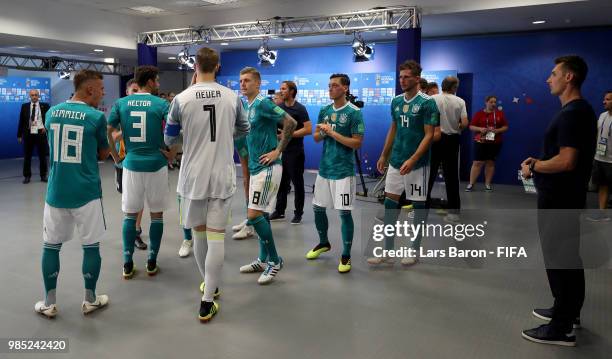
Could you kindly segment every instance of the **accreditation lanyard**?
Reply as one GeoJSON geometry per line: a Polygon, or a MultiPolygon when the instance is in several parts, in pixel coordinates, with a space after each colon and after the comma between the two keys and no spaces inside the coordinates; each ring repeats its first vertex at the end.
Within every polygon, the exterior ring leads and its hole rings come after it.
{"type": "MultiPolygon", "coordinates": [[[[496,128],[496,112],[494,109],[492,113],[493,115],[493,128],[496,128]]],[[[485,120],[486,124],[487,129],[488,128],[489,116],[486,116],[485,120]]]]}
{"type": "MultiPolygon", "coordinates": [[[[603,132],[605,125],[605,120],[604,118],[600,131],[599,141],[598,142],[596,152],[597,155],[602,157],[606,156],[608,148],[608,140],[610,137],[611,132],[612,134],[612,118],[608,127],[608,133],[606,137],[603,137],[603,132]]],[[[606,116],[609,117],[611,116],[606,116]]]]}

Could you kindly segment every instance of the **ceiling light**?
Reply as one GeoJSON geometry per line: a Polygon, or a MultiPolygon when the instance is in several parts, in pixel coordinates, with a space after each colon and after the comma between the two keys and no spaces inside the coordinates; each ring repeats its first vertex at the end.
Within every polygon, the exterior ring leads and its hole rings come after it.
{"type": "Polygon", "coordinates": [[[115,58],[105,58],[104,57],[103,62],[111,64],[114,64],[115,62],[115,58]]]}
{"type": "Polygon", "coordinates": [[[167,11],[163,9],[150,6],[140,6],[136,7],[132,7],[129,9],[147,14],[157,14],[162,12],[166,12],[167,11]]]}
{"type": "Polygon", "coordinates": [[[105,51],[102,49],[95,49],[92,51],[100,53],[105,51]]]}
{"type": "Polygon", "coordinates": [[[539,24],[542,24],[546,23],[546,20],[535,20],[537,21],[533,21],[532,24],[537,24],[535,25],[539,24]]]}
{"type": "Polygon", "coordinates": [[[222,46],[227,46],[230,44],[226,42],[223,42],[219,44],[222,46]]]}
{"type": "Polygon", "coordinates": [[[206,2],[218,5],[230,3],[237,2],[237,0],[203,0],[201,1],[206,2]]]}
{"type": "Polygon", "coordinates": [[[193,69],[195,64],[195,56],[189,54],[189,50],[186,46],[182,51],[178,53],[177,58],[178,61],[180,65],[179,68],[184,69],[185,67],[191,69],[193,69]]]}
{"type": "Polygon", "coordinates": [[[58,77],[63,80],[66,80],[70,79],[71,73],[71,72],[75,70],[74,68],[74,64],[70,63],[67,63],[63,69],[59,71],[58,72],[58,77]]]}
{"type": "Polygon", "coordinates": [[[390,34],[397,34],[397,30],[392,30],[391,29],[390,34]]]}
{"type": "Polygon", "coordinates": [[[262,44],[259,48],[257,52],[259,60],[259,64],[262,66],[274,66],[278,56],[277,55],[278,52],[274,50],[270,50],[270,49],[267,44],[267,40],[264,40],[262,44]]]}
{"type": "Polygon", "coordinates": [[[48,50],[48,52],[53,53],[59,53],[59,51],[57,50],[48,50]]]}
{"type": "Polygon", "coordinates": [[[24,49],[29,47],[27,46],[18,46],[14,48],[18,49],[24,49]]]}
{"type": "Polygon", "coordinates": [[[365,42],[358,33],[355,32],[353,42],[351,46],[353,51],[354,57],[353,62],[364,62],[372,60],[374,55],[374,49],[373,44],[366,44],[365,42]]]}
{"type": "Polygon", "coordinates": [[[178,58],[175,56],[171,56],[167,58],[170,60],[175,60],[178,58]]]}
{"type": "Polygon", "coordinates": [[[293,41],[293,39],[291,38],[285,38],[282,40],[287,41],[293,41]]]}

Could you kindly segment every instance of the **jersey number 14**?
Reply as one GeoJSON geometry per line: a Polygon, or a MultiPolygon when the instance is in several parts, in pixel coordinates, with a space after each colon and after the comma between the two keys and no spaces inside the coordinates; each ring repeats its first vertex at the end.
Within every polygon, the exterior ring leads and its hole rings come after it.
{"type": "Polygon", "coordinates": [[[49,126],[53,133],[53,162],[73,163],[80,164],[82,156],[83,126],[64,124],[63,126],[58,123],[53,123],[49,126]],[[74,148],[73,155],[70,155],[70,148],[74,148]],[[61,137],[61,152],[60,149],[60,131],[62,132],[61,137]]]}

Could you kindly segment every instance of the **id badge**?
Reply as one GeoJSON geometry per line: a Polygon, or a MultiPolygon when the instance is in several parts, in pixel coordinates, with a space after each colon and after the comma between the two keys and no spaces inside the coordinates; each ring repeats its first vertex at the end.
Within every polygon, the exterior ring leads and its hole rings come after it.
{"type": "Polygon", "coordinates": [[[485,139],[488,141],[494,141],[495,139],[495,133],[490,131],[486,133],[485,139]]]}
{"type": "Polygon", "coordinates": [[[605,157],[607,153],[608,143],[608,139],[606,138],[601,138],[598,143],[597,146],[596,153],[598,156],[605,157]]]}

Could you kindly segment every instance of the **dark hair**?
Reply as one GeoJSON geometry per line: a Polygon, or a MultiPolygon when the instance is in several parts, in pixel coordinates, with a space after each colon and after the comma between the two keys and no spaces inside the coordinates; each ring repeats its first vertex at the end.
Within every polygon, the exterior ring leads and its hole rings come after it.
{"type": "Polygon", "coordinates": [[[608,90],[604,92],[604,96],[608,94],[612,94],[612,89],[611,89],[609,90],[608,90]]]}
{"type": "Polygon", "coordinates": [[[490,99],[495,98],[497,101],[497,96],[493,95],[488,95],[487,97],[486,95],[485,102],[488,102],[490,99]]]}
{"type": "Polygon", "coordinates": [[[297,85],[292,81],[287,80],[282,82],[284,84],[286,84],[293,99],[294,98],[297,96],[297,85]]]}
{"type": "Polygon", "coordinates": [[[214,50],[206,47],[201,47],[198,51],[196,55],[196,61],[199,71],[203,73],[210,73],[214,72],[216,68],[219,63],[219,57],[218,53],[214,50]]]}
{"type": "Polygon", "coordinates": [[[428,91],[434,88],[438,88],[438,84],[436,82],[432,81],[433,82],[428,82],[426,89],[428,91]]]}
{"type": "Polygon", "coordinates": [[[258,81],[261,81],[261,76],[258,70],[252,67],[245,67],[240,71],[240,75],[248,74],[252,74],[258,81]]]}
{"type": "Polygon", "coordinates": [[[150,79],[155,81],[159,74],[159,70],[156,66],[145,65],[144,66],[140,66],[136,69],[134,77],[135,82],[137,83],[139,87],[145,87],[150,79]]]}
{"type": "Polygon", "coordinates": [[[99,72],[93,70],[85,69],[84,70],[80,70],[74,77],[73,82],[75,90],[76,91],[77,91],[86,83],[91,80],[101,80],[103,79],[103,75],[99,72]]]}
{"type": "Polygon", "coordinates": [[[562,68],[566,71],[571,72],[574,76],[572,82],[575,87],[580,88],[582,84],[586,78],[588,71],[588,67],[585,61],[581,57],[574,55],[565,56],[559,57],[554,60],[555,64],[562,64],[562,68]]]}
{"type": "Polygon", "coordinates": [[[330,80],[335,78],[339,78],[340,79],[340,83],[344,86],[350,86],[350,79],[348,75],[347,74],[339,73],[335,73],[330,76],[330,80]]]}
{"type": "Polygon", "coordinates": [[[428,81],[424,78],[420,78],[419,82],[419,86],[422,91],[425,91],[428,85],[428,81]]]}
{"type": "Polygon", "coordinates": [[[442,91],[445,92],[449,92],[456,91],[459,85],[459,80],[457,77],[453,76],[447,76],[442,82],[442,91]]]}
{"type": "Polygon", "coordinates": [[[410,70],[414,77],[415,76],[421,76],[422,68],[420,64],[413,60],[407,60],[399,66],[399,71],[406,70],[410,70]]]}

